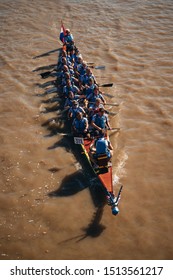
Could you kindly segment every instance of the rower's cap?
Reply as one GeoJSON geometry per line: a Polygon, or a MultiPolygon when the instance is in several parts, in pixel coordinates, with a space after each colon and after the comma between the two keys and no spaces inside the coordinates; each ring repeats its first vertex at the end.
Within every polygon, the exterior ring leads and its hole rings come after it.
{"type": "Polygon", "coordinates": [[[117,206],[116,206],[112,208],[112,213],[113,215],[117,215],[119,212],[119,210],[117,206]]]}
{"type": "Polygon", "coordinates": [[[66,33],[70,33],[70,29],[66,29],[66,33]]]}

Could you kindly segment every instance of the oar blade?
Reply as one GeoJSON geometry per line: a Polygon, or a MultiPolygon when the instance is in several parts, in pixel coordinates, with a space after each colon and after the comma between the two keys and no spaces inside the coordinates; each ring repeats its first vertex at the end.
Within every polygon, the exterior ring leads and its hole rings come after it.
{"type": "Polygon", "coordinates": [[[105,69],[105,66],[95,66],[94,69],[105,69]]]}
{"type": "Polygon", "coordinates": [[[91,65],[88,67],[92,68],[97,69],[105,69],[105,66],[98,66],[91,65]]]}
{"type": "Polygon", "coordinates": [[[99,85],[99,87],[112,87],[113,85],[113,83],[109,83],[105,84],[99,85]]]}
{"type": "Polygon", "coordinates": [[[48,75],[50,75],[52,71],[48,71],[46,72],[38,74],[44,79],[48,77],[50,76],[48,75]]]}

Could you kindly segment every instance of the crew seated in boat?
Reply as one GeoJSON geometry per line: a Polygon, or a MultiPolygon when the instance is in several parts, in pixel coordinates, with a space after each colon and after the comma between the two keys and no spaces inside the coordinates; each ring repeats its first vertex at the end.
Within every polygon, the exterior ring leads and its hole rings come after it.
{"type": "Polygon", "coordinates": [[[76,114],[76,118],[73,120],[72,127],[72,131],[74,136],[79,137],[85,137],[83,138],[89,137],[88,125],[88,121],[86,117],[83,117],[83,114],[81,112],[77,112],[76,114]]]}
{"type": "Polygon", "coordinates": [[[107,156],[106,162],[107,161],[108,163],[111,159],[113,155],[113,147],[110,141],[106,139],[104,133],[100,133],[98,137],[94,142],[92,146],[91,145],[89,154],[92,162],[96,164],[98,163],[98,159],[102,156],[104,155],[107,156]]]}
{"type": "Polygon", "coordinates": [[[89,103],[88,105],[89,107],[93,107],[94,104],[97,98],[100,98],[104,105],[105,103],[106,105],[106,101],[105,99],[99,90],[99,87],[96,85],[95,85],[92,92],[87,96],[87,99],[89,103]]]}
{"type": "Polygon", "coordinates": [[[69,93],[68,98],[66,98],[64,106],[64,109],[70,109],[68,108],[72,107],[73,101],[76,100],[76,101],[85,97],[85,95],[81,95],[75,94],[71,91],[69,91],[69,93]]]}
{"type": "Polygon", "coordinates": [[[79,49],[74,46],[73,46],[67,56],[67,60],[69,60],[72,64],[75,70],[76,68],[79,63],[78,59],[80,58],[78,57],[81,57],[79,50],[79,49]]]}
{"type": "Polygon", "coordinates": [[[96,84],[97,83],[95,77],[92,72],[90,68],[88,66],[86,69],[86,73],[81,77],[81,81],[84,86],[87,85],[89,85],[89,80],[92,79],[93,79],[94,83],[96,84]]]}
{"type": "Polygon", "coordinates": [[[59,81],[60,84],[62,84],[65,79],[66,74],[68,73],[71,78],[72,74],[67,65],[63,65],[62,70],[58,72],[54,73],[53,72],[54,76],[56,76],[59,81]]]}
{"type": "Polygon", "coordinates": [[[91,121],[91,125],[93,128],[93,132],[92,130],[93,135],[99,135],[100,131],[102,134],[105,130],[110,129],[111,131],[111,127],[109,123],[108,118],[105,114],[105,109],[103,108],[99,108],[99,109],[98,113],[94,114],[94,116],[93,116],[91,121]]]}
{"type": "Polygon", "coordinates": [[[84,75],[86,74],[87,66],[88,68],[86,61],[83,61],[82,63],[77,66],[77,72],[76,73],[78,77],[80,84],[82,85],[84,75]]]}
{"type": "Polygon", "coordinates": [[[72,121],[75,119],[78,112],[81,112],[83,115],[84,116],[86,115],[85,111],[80,105],[79,107],[79,103],[75,100],[73,100],[72,105],[73,106],[69,109],[68,114],[68,119],[72,121]]]}
{"type": "Polygon", "coordinates": [[[90,124],[93,116],[94,114],[95,116],[96,112],[97,114],[100,108],[104,108],[104,106],[101,102],[101,99],[100,98],[96,98],[95,102],[88,108],[88,119],[90,124]]]}
{"type": "Polygon", "coordinates": [[[69,72],[65,72],[63,76],[62,77],[61,81],[60,86],[63,87],[67,85],[67,82],[69,79],[72,85],[76,85],[77,87],[78,81],[74,76],[70,75],[70,73],[69,72]]]}
{"type": "Polygon", "coordinates": [[[74,40],[73,36],[70,31],[70,29],[66,29],[66,35],[64,37],[64,44],[66,47],[66,49],[67,53],[71,51],[74,45],[74,40]]]}
{"type": "Polygon", "coordinates": [[[84,88],[83,86],[83,91],[87,98],[94,90],[95,85],[94,80],[93,78],[89,78],[88,83],[89,84],[85,84],[84,88]]]}
{"type": "Polygon", "coordinates": [[[73,86],[71,82],[70,79],[66,81],[66,84],[63,88],[63,93],[64,97],[66,97],[67,98],[70,91],[71,91],[75,94],[80,94],[80,91],[78,87],[74,85],[73,86]]]}
{"type": "Polygon", "coordinates": [[[68,61],[66,57],[62,57],[61,62],[58,67],[58,70],[62,71],[60,70],[62,70],[64,65],[66,65],[68,68],[70,72],[70,73],[74,73],[73,68],[73,64],[69,61],[68,61]]]}

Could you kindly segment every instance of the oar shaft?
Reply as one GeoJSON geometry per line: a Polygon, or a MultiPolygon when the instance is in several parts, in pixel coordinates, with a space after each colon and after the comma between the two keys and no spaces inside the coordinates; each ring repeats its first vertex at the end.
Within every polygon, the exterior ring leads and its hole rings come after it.
{"type": "Polygon", "coordinates": [[[115,204],[119,205],[118,204],[118,202],[120,198],[121,193],[123,186],[121,186],[119,191],[117,197],[115,204]]]}
{"type": "MultiPolygon", "coordinates": [[[[107,105],[110,106],[119,106],[119,104],[117,103],[105,103],[107,104],[101,103],[102,104],[105,106],[107,105]]],[[[95,102],[88,102],[91,104],[95,104],[95,102]]]]}
{"type": "Polygon", "coordinates": [[[104,105],[113,106],[119,106],[119,104],[117,103],[107,103],[104,105]]]}

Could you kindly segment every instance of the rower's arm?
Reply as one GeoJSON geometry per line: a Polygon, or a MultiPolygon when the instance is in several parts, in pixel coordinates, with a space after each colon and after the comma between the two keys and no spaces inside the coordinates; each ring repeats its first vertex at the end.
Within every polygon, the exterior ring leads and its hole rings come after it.
{"type": "Polygon", "coordinates": [[[108,143],[108,148],[111,150],[113,150],[113,147],[110,141],[108,143]]]}
{"type": "Polygon", "coordinates": [[[102,128],[101,128],[94,123],[94,121],[91,121],[91,125],[95,128],[100,131],[102,131],[102,128]]]}

